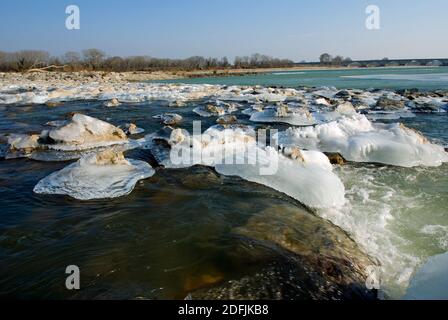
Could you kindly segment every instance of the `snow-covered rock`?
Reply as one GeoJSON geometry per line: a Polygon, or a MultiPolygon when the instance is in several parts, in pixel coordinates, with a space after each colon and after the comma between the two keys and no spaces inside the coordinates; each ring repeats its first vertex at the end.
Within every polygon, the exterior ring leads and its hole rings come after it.
{"type": "Polygon", "coordinates": [[[405,167],[424,166],[438,166],[448,161],[448,156],[443,147],[431,143],[420,133],[401,124],[373,124],[363,115],[356,114],[349,116],[344,116],[337,120],[332,122],[318,125],[314,127],[300,128],[291,128],[278,134],[278,143],[287,146],[297,146],[301,148],[326,152],[338,152],[346,159],[350,161],[381,163],[405,167]]]}
{"type": "Polygon", "coordinates": [[[167,125],[177,125],[181,123],[183,119],[184,118],[180,115],[175,113],[165,113],[159,115],[153,116],[153,118],[158,119],[159,119],[162,124],[167,125]]]}
{"type": "Polygon", "coordinates": [[[110,149],[102,152],[84,157],[59,171],[53,173],[39,181],[34,189],[34,193],[45,194],[54,194],[67,195],[76,199],[83,200],[110,198],[120,197],[129,194],[133,189],[138,180],[144,179],[153,175],[154,171],[149,164],[145,162],[131,159],[125,159],[122,153],[113,152],[110,149]]]}
{"type": "Polygon", "coordinates": [[[279,106],[267,108],[260,112],[256,112],[251,115],[250,120],[254,122],[277,123],[285,123],[298,126],[306,126],[316,124],[316,121],[310,113],[306,108],[290,108],[284,104],[279,106]]]}
{"type": "Polygon", "coordinates": [[[75,114],[69,123],[63,126],[42,133],[42,138],[48,137],[52,143],[48,144],[48,148],[59,150],[80,150],[125,143],[127,142],[126,134],[120,128],[101,120],[81,114],[75,114]]]}

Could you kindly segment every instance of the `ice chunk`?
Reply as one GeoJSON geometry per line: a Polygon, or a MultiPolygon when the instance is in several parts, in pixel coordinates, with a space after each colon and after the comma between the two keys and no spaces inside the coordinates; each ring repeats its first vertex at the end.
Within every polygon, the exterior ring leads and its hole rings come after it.
{"type": "Polygon", "coordinates": [[[162,124],[167,125],[177,125],[181,123],[183,119],[184,118],[180,115],[175,113],[166,113],[158,115],[152,117],[160,120],[162,124]]]}
{"type": "Polygon", "coordinates": [[[381,163],[405,167],[424,166],[438,166],[448,161],[448,156],[443,147],[430,143],[422,134],[401,124],[373,124],[363,115],[356,114],[349,116],[344,116],[333,122],[305,128],[291,128],[277,135],[279,144],[287,146],[296,146],[302,148],[327,152],[338,152],[346,159],[351,161],[381,163]]]}
{"type": "Polygon", "coordinates": [[[289,108],[285,105],[281,105],[271,108],[267,108],[263,111],[253,113],[250,118],[250,121],[258,122],[275,123],[273,122],[286,123],[298,126],[307,126],[316,124],[316,121],[306,108],[289,108]]]}
{"type": "Polygon", "coordinates": [[[448,274],[447,270],[448,260],[448,253],[443,254],[432,257],[416,274],[411,280],[409,287],[406,294],[402,299],[409,300],[448,300],[448,274]]]}
{"type": "Polygon", "coordinates": [[[191,136],[183,130],[179,129],[172,130],[169,140],[165,135],[155,135],[151,137],[166,140],[165,144],[154,143],[148,146],[155,157],[162,166],[173,168],[187,167],[199,164],[215,167],[218,172],[225,175],[238,176],[246,180],[259,183],[283,192],[312,208],[322,208],[338,206],[344,203],[344,187],[340,180],[332,171],[332,166],[327,158],[323,153],[316,151],[306,151],[295,148],[283,148],[280,153],[272,147],[265,147],[257,144],[254,128],[241,125],[233,125],[223,126],[217,125],[209,128],[201,135],[191,136]]]}
{"type": "Polygon", "coordinates": [[[34,190],[35,193],[44,194],[56,194],[67,195],[80,200],[98,199],[107,198],[114,198],[129,194],[133,189],[138,180],[144,179],[153,175],[155,171],[146,162],[124,158],[122,153],[113,152],[110,149],[102,152],[84,157],[59,171],[53,173],[39,181],[34,190]]]}
{"type": "Polygon", "coordinates": [[[39,135],[14,134],[10,134],[7,138],[8,143],[10,148],[10,150],[20,150],[25,152],[29,152],[33,150],[39,146],[39,135]]]}
{"type": "Polygon", "coordinates": [[[284,193],[294,198],[306,206],[313,208],[322,208],[337,207],[343,205],[345,201],[345,190],[344,186],[340,180],[331,170],[331,165],[326,157],[321,152],[307,151],[301,151],[301,156],[297,158],[290,158],[281,154],[277,155],[278,162],[276,166],[277,168],[268,174],[262,174],[262,168],[272,168],[272,163],[273,155],[278,152],[271,147],[264,149],[258,148],[257,152],[249,152],[245,154],[246,159],[243,164],[219,164],[215,167],[217,172],[224,175],[237,176],[249,181],[259,183],[284,193]]]}
{"type": "Polygon", "coordinates": [[[118,127],[123,130],[127,135],[131,135],[143,133],[145,130],[141,128],[137,127],[138,126],[133,123],[127,123],[118,127]]]}
{"type": "Polygon", "coordinates": [[[218,101],[216,105],[212,104],[209,104],[205,106],[201,106],[194,109],[193,110],[195,113],[203,117],[220,116],[233,113],[237,110],[236,106],[233,104],[229,104],[218,101]]]}
{"type": "Polygon", "coordinates": [[[126,134],[120,129],[108,123],[98,119],[81,114],[75,114],[72,118],[71,122],[64,126],[48,131],[48,137],[54,143],[46,145],[51,149],[60,150],[78,150],[87,149],[110,145],[126,143],[127,139],[126,134]]]}

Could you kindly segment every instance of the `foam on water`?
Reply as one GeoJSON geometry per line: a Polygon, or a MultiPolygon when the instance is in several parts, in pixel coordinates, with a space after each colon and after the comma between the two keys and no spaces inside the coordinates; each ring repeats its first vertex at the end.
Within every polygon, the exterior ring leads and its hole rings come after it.
{"type": "Polygon", "coordinates": [[[403,295],[410,280],[419,266],[423,264],[429,257],[447,251],[448,221],[445,210],[448,206],[448,196],[446,188],[448,181],[447,165],[437,168],[410,168],[380,167],[373,165],[345,165],[337,168],[335,172],[342,180],[346,188],[347,204],[341,209],[327,209],[318,211],[319,215],[331,221],[351,234],[357,243],[368,253],[381,263],[382,275],[382,289],[388,297],[398,298],[403,295]]]}

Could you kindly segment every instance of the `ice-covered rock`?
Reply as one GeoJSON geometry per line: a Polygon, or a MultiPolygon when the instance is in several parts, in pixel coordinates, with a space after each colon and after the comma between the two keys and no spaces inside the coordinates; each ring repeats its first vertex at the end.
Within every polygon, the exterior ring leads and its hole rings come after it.
{"type": "Polygon", "coordinates": [[[152,118],[159,119],[161,123],[165,125],[169,125],[173,126],[174,125],[178,125],[182,122],[183,118],[181,115],[174,113],[166,113],[158,115],[157,115],[152,118]]]}
{"type": "Polygon", "coordinates": [[[67,195],[76,199],[83,200],[111,198],[119,197],[129,194],[133,189],[138,180],[144,179],[152,176],[155,172],[150,165],[145,162],[131,159],[125,159],[122,153],[113,152],[110,149],[99,153],[87,156],[68,166],[59,171],[53,173],[39,181],[34,189],[34,193],[45,194],[54,194],[67,195]]]}
{"type": "Polygon", "coordinates": [[[285,123],[298,126],[307,126],[311,125],[316,124],[316,121],[310,113],[307,108],[290,108],[285,105],[279,105],[279,106],[267,108],[260,112],[256,112],[251,115],[250,120],[254,122],[276,123],[285,123]]]}
{"type": "Polygon", "coordinates": [[[261,104],[255,104],[248,108],[244,109],[242,112],[242,114],[250,116],[254,114],[255,113],[264,111],[263,110],[263,105],[261,104]]]}
{"type": "Polygon", "coordinates": [[[336,107],[335,111],[341,114],[356,114],[356,111],[352,103],[348,102],[343,102],[345,103],[340,104],[336,107]]]}
{"type": "Polygon", "coordinates": [[[296,146],[307,149],[328,152],[338,152],[346,159],[350,161],[381,163],[405,167],[422,166],[438,166],[448,161],[448,155],[442,147],[431,143],[420,133],[401,124],[373,124],[363,115],[344,116],[333,122],[305,128],[291,128],[278,134],[278,143],[287,146],[296,146]]]}
{"type": "Polygon", "coordinates": [[[220,164],[215,167],[217,172],[225,175],[238,176],[246,180],[267,186],[284,193],[294,198],[306,206],[313,208],[324,208],[335,207],[343,205],[345,201],[345,190],[344,186],[340,180],[332,171],[331,165],[327,157],[320,152],[299,150],[286,152],[286,156],[283,154],[279,154],[271,146],[264,149],[259,148],[256,152],[250,152],[244,155],[245,159],[244,164],[220,164]],[[275,171],[273,167],[273,161],[277,161],[275,171]],[[262,174],[264,169],[266,174],[262,174]]]}
{"type": "Polygon", "coordinates": [[[152,152],[161,165],[172,168],[187,167],[199,164],[214,167],[220,174],[238,176],[246,180],[262,184],[280,191],[296,199],[307,206],[314,208],[322,208],[338,206],[344,203],[344,187],[340,180],[332,171],[332,166],[327,158],[323,153],[316,151],[306,151],[295,148],[283,148],[280,153],[272,147],[265,147],[257,143],[255,131],[250,127],[239,125],[232,125],[228,126],[213,126],[206,130],[202,135],[192,136],[180,129],[173,130],[169,139],[164,139],[168,145],[150,146],[152,152]]]}
{"type": "Polygon", "coordinates": [[[137,127],[137,125],[133,123],[127,123],[118,127],[123,130],[127,135],[131,135],[143,133],[145,130],[141,128],[137,127]]]}
{"type": "Polygon", "coordinates": [[[233,115],[223,115],[225,116],[220,116],[216,121],[216,123],[221,124],[231,124],[237,122],[237,117],[233,115]]]}
{"type": "Polygon", "coordinates": [[[20,151],[25,153],[29,153],[35,149],[39,146],[39,135],[33,134],[34,135],[20,134],[12,134],[7,137],[7,141],[9,145],[10,150],[13,151],[20,151]]]}
{"type": "Polygon", "coordinates": [[[218,101],[216,104],[208,104],[205,106],[201,106],[194,109],[193,110],[195,113],[203,117],[220,116],[233,113],[237,110],[236,106],[234,104],[230,104],[224,103],[218,101]]]}
{"type": "Polygon", "coordinates": [[[114,98],[109,101],[104,102],[104,106],[107,107],[116,107],[120,105],[120,103],[118,99],[116,98],[114,98]]]}
{"type": "Polygon", "coordinates": [[[52,142],[47,145],[49,149],[66,150],[80,150],[125,143],[127,142],[126,134],[120,128],[101,120],[78,113],[74,115],[69,123],[63,126],[42,133],[42,138],[47,138],[52,142]]]}

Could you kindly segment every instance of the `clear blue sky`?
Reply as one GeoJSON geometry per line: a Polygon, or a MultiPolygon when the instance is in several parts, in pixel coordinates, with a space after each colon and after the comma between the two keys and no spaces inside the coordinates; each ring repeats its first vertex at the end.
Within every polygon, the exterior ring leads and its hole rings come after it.
{"type": "Polygon", "coordinates": [[[256,52],[296,60],[316,60],[322,52],[349,56],[355,59],[388,58],[436,58],[448,57],[448,0],[239,0],[30,0],[0,0],[0,51],[10,51],[24,49],[44,49],[55,55],[68,51],[77,51],[93,47],[102,49],[110,55],[147,55],[158,57],[180,58],[197,55],[232,58],[236,55],[247,55],[256,52]],[[69,31],[65,29],[65,7],[71,4],[79,5],[81,13],[81,30],[69,31]],[[366,18],[365,9],[370,4],[378,5],[381,10],[381,30],[367,31],[364,24],[366,18]]]}

